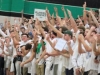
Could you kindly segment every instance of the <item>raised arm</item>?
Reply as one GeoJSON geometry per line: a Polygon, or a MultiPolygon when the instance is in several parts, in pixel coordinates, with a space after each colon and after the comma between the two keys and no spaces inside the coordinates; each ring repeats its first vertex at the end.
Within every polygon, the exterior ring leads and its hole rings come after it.
{"type": "Polygon", "coordinates": [[[83,16],[84,24],[87,24],[87,16],[86,13],[87,15],[86,10],[86,2],[84,2],[83,7],[83,16]]]}
{"type": "Polygon", "coordinates": [[[78,52],[81,54],[86,52],[82,49],[81,37],[81,35],[79,35],[78,38],[78,52]]]}
{"type": "Polygon", "coordinates": [[[72,15],[70,10],[67,10],[70,18],[71,25],[74,30],[74,32],[77,32],[78,30],[77,25],[72,15]]]}
{"type": "Polygon", "coordinates": [[[16,34],[15,37],[18,42],[20,39],[19,34],[16,28],[14,28],[14,33],[16,34]]]}
{"type": "Polygon", "coordinates": [[[47,17],[50,21],[51,17],[51,14],[49,12],[47,6],[46,9],[47,17]]]}
{"type": "Polygon", "coordinates": [[[57,17],[58,15],[58,11],[57,7],[54,7],[54,10],[56,14],[57,17]]]}
{"type": "Polygon", "coordinates": [[[55,25],[54,14],[53,12],[52,17],[50,21],[51,24],[54,25],[55,25]]]}
{"type": "Polygon", "coordinates": [[[62,21],[60,17],[61,16],[56,16],[57,21],[59,22],[60,26],[63,26],[62,21]]]}
{"type": "Polygon", "coordinates": [[[79,37],[80,37],[80,40],[83,45],[83,46],[87,52],[93,51],[92,50],[92,49],[85,41],[85,39],[83,35],[81,33],[79,37]]]}
{"type": "Polygon", "coordinates": [[[84,26],[82,21],[79,16],[78,14],[78,21],[79,19],[80,23],[78,23],[82,25],[80,26],[84,26]]]}
{"type": "Polygon", "coordinates": [[[57,32],[58,37],[63,37],[63,34],[52,25],[51,25],[49,21],[47,19],[46,23],[56,34],[57,32]]]}
{"type": "Polygon", "coordinates": [[[38,19],[36,19],[35,26],[36,28],[40,30],[40,31],[44,38],[46,36],[43,29],[41,24],[38,19]]]}
{"type": "Polygon", "coordinates": [[[92,12],[93,11],[89,11],[89,13],[92,17],[93,20],[97,27],[99,27],[99,24],[96,18],[92,12]]]}
{"type": "Polygon", "coordinates": [[[66,11],[63,5],[62,8],[61,8],[64,13],[64,17],[67,18],[68,18],[67,13],[66,15],[66,11]]]}
{"type": "Polygon", "coordinates": [[[92,40],[92,48],[94,52],[94,53],[96,56],[100,55],[100,46],[98,46],[98,44],[96,40],[95,39],[94,37],[92,40]]]}
{"type": "Polygon", "coordinates": [[[11,33],[11,37],[13,40],[14,45],[16,48],[16,45],[20,45],[19,41],[17,40],[15,36],[16,36],[15,32],[13,32],[11,33]]]}
{"type": "Polygon", "coordinates": [[[22,9],[21,14],[22,23],[24,23],[24,16],[23,15],[24,11],[22,9]]]}

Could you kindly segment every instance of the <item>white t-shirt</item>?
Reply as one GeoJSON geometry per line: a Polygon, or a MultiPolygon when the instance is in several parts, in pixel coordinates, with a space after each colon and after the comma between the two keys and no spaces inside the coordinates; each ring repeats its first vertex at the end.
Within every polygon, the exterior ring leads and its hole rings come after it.
{"type": "MultiPolygon", "coordinates": [[[[66,44],[64,47],[65,48],[63,49],[68,51],[69,49],[67,43],[66,44]]],[[[74,45],[74,44],[73,40],[70,40],[71,44],[70,45],[72,48],[74,45]]],[[[66,42],[67,42],[67,41],[66,40],[66,42]]]]}
{"type": "MultiPolygon", "coordinates": [[[[53,50],[53,49],[47,40],[44,40],[46,44],[45,48],[46,46],[46,51],[47,53],[51,53],[53,50]]],[[[51,56],[46,59],[47,60],[53,60],[54,57],[51,56]]],[[[54,38],[53,40],[50,39],[52,43],[53,43],[58,39],[54,38]]]]}
{"type": "MultiPolygon", "coordinates": [[[[32,61],[24,65],[24,67],[28,67],[28,73],[32,73],[31,72],[32,61]]],[[[31,51],[29,52],[23,57],[23,61],[25,61],[29,59],[31,55],[31,51]]]]}
{"type": "MultiPolygon", "coordinates": [[[[28,67],[28,73],[31,73],[32,67],[32,61],[26,64],[25,65],[24,67],[28,67]]],[[[30,58],[32,51],[31,53],[32,49],[31,48],[30,52],[29,52],[23,57],[23,61],[25,61],[30,58]]],[[[27,42],[22,41],[20,42],[20,46],[25,45],[32,42],[32,40],[28,40],[27,42]]],[[[32,47],[33,49],[33,45],[32,43],[32,47]]]]}
{"type": "Polygon", "coordinates": [[[20,46],[25,45],[28,43],[31,43],[32,41],[33,40],[29,40],[25,42],[23,41],[19,42],[20,46]]]}
{"type": "MultiPolygon", "coordinates": [[[[94,51],[93,53],[93,49],[91,52],[86,52],[84,55],[84,59],[85,61],[83,66],[85,71],[93,70],[97,70],[98,66],[99,65],[94,62],[95,56],[94,51]]],[[[89,42],[88,45],[90,46],[89,42]]],[[[86,50],[85,49],[85,51],[86,51],[86,50]]]]}
{"type": "Polygon", "coordinates": [[[72,48],[74,51],[72,57],[72,65],[77,68],[78,67],[77,63],[78,55],[79,57],[78,48],[78,38],[80,31],[78,30],[75,34],[76,41],[73,47],[72,48]]]}
{"type": "Polygon", "coordinates": [[[59,56],[55,56],[54,59],[54,64],[59,64],[59,56]]]}
{"type": "MultiPolygon", "coordinates": [[[[60,59],[59,61],[60,56],[55,56],[54,59],[54,64],[59,64],[59,63],[60,59]]],[[[60,38],[56,38],[56,41],[60,40],[58,39],[60,38]]]]}
{"type": "MultiPolygon", "coordinates": [[[[66,68],[70,70],[73,66],[72,65],[72,61],[71,63],[72,59],[71,55],[70,54],[70,58],[66,58],[65,61],[67,62],[64,62],[66,68]]],[[[68,50],[67,51],[69,50],[67,43],[66,44],[64,48],[64,50],[68,50]]],[[[73,40],[70,40],[71,44],[70,45],[72,48],[74,45],[74,44],[73,40]]]]}
{"type": "Polygon", "coordinates": [[[95,56],[94,52],[92,50],[91,55],[91,56],[88,67],[89,68],[92,70],[98,70],[98,64],[97,64],[94,62],[95,56]]]}

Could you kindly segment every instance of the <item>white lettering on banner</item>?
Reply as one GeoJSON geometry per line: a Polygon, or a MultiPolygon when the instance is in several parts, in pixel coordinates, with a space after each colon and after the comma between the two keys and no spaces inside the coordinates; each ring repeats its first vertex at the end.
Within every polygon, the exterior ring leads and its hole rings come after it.
{"type": "Polygon", "coordinates": [[[46,10],[40,9],[35,9],[34,12],[34,19],[35,21],[37,17],[39,20],[40,21],[45,21],[47,18],[46,10]]]}

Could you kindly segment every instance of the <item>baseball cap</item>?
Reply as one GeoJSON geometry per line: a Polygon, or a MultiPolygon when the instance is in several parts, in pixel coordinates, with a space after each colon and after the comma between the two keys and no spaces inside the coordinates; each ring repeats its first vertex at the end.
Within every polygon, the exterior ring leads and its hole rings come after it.
{"type": "Polygon", "coordinates": [[[71,31],[70,30],[66,30],[65,32],[64,30],[64,34],[67,34],[71,36],[72,38],[73,35],[71,31]]]}

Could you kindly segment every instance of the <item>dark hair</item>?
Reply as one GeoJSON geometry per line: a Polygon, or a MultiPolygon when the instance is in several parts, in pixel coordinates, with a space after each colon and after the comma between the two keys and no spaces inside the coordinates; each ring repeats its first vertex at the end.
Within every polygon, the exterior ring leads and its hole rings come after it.
{"type": "Polygon", "coordinates": [[[23,21],[28,23],[29,21],[30,20],[26,19],[23,21]]]}
{"type": "Polygon", "coordinates": [[[84,32],[80,32],[80,34],[82,34],[85,38],[85,36],[84,32]]]}
{"type": "Polygon", "coordinates": [[[0,33],[0,37],[2,37],[2,35],[0,33]]]}
{"type": "Polygon", "coordinates": [[[95,23],[91,26],[94,26],[96,29],[97,27],[95,23]]]}
{"type": "Polygon", "coordinates": [[[32,47],[32,45],[28,43],[28,44],[25,45],[25,50],[30,50],[32,47]]]}
{"type": "Polygon", "coordinates": [[[85,31],[85,27],[83,26],[79,26],[78,28],[83,30],[84,33],[85,31]]]}
{"type": "Polygon", "coordinates": [[[42,36],[43,41],[44,39],[44,37],[42,36]]]}
{"type": "Polygon", "coordinates": [[[57,32],[56,34],[53,30],[52,33],[52,34],[56,36],[57,36],[57,32]]]}
{"type": "Polygon", "coordinates": [[[62,31],[63,34],[66,30],[68,30],[65,26],[61,26],[63,27],[60,27],[62,31]]]}
{"type": "Polygon", "coordinates": [[[25,28],[23,27],[20,28],[25,30],[25,28]]]}
{"type": "Polygon", "coordinates": [[[29,35],[28,34],[24,33],[20,36],[26,35],[28,39],[29,35]]]}
{"type": "Polygon", "coordinates": [[[96,34],[98,33],[94,30],[95,31],[91,31],[94,32],[96,34]]]}
{"type": "Polygon", "coordinates": [[[82,30],[84,31],[82,32],[79,33],[82,34],[85,38],[85,28],[86,27],[82,26],[77,27],[82,30]]]}
{"type": "Polygon", "coordinates": [[[61,28],[57,26],[58,27],[54,27],[58,30],[61,28]]]}
{"type": "Polygon", "coordinates": [[[8,31],[11,33],[15,31],[13,30],[8,31]]]}
{"type": "Polygon", "coordinates": [[[23,25],[24,25],[24,23],[20,23],[23,25]]]}
{"type": "Polygon", "coordinates": [[[43,31],[49,32],[48,27],[41,27],[45,30],[43,31]]]}

